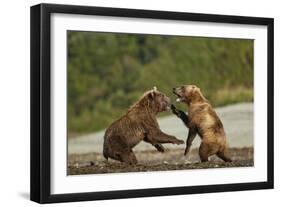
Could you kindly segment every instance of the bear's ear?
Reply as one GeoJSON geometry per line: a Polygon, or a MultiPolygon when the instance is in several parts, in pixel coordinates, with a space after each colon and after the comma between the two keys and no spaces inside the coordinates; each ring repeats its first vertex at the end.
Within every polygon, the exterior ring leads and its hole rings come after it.
{"type": "Polygon", "coordinates": [[[191,89],[190,87],[188,94],[189,92],[189,96],[192,96],[190,97],[196,96],[198,91],[196,87],[195,86],[191,86],[191,89]]]}
{"type": "Polygon", "coordinates": [[[202,96],[202,95],[201,91],[199,87],[194,87],[192,90],[191,94],[193,97],[197,97],[202,96]]]}
{"type": "Polygon", "coordinates": [[[196,87],[195,90],[197,93],[201,94],[201,91],[199,87],[196,87]]]}
{"type": "Polygon", "coordinates": [[[154,93],[155,92],[157,91],[157,87],[155,85],[153,88],[154,93]]]}
{"type": "Polygon", "coordinates": [[[156,95],[154,91],[152,91],[148,94],[148,98],[151,100],[153,100],[155,96],[156,95]]]}
{"type": "Polygon", "coordinates": [[[192,93],[200,92],[200,88],[195,86],[192,86],[192,91],[191,89],[192,93]]]}

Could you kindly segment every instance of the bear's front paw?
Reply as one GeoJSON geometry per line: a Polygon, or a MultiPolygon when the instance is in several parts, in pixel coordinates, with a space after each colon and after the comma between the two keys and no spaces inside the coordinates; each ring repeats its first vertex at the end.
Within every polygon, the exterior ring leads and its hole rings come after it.
{"type": "Polygon", "coordinates": [[[171,103],[171,107],[170,107],[173,113],[177,115],[178,115],[178,111],[176,107],[172,104],[171,103]]]}
{"type": "Polygon", "coordinates": [[[182,140],[178,140],[178,139],[173,143],[179,145],[181,144],[184,144],[184,141],[182,140]]]}
{"type": "Polygon", "coordinates": [[[154,145],[157,150],[162,153],[164,153],[165,149],[163,146],[164,145],[158,144],[156,144],[154,145]]]}

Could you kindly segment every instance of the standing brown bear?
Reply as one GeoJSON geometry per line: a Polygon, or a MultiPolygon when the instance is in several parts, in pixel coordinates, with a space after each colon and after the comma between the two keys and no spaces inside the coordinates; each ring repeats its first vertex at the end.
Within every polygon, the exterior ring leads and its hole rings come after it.
{"type": "MultiPolygon", "coordinates": [[[[198,87],[194,85],[185,85],[177,88],[173,88],[173,93],[178,96],[178,100],[187,104],[188,108],[188,115],[185,120],[183,120],[186,126],[189,127],[189,132],[188,137],[186,143],[185,156],[189,151],[192,143],[197,133],[198,133],[202,141],[200,146],[199,151],[200,158],[202,162],[208,161],[208,157],[215,154],[219,157],[226,162],[232,162],[228,154],[228,150],[225,132],[221,121],[211,105],[203,95],[198,87]]],[[[176,108],[172,108],[174,112],[178,112],[176,108]]]]}
{"type": "Polygon", "coordinates": [[[140,142],[143,141],[150,143],[160,152],[164,152],[164,147],[160,144],[162,143],[183,144],[184,142],[180,140],[173,136],[166,134],[160,130],[156,117],[159,112],[166,111],[170,106],[170,100],[167,96],[160,92],[154,86],[154,89],[146,92],[143,95],[134,105],[130,107],[126,114],[111,124],[106,131],[104,137],[103,155],[106,159],[111,158],[129,164],[136,164],[137,160],[135,155],[132,149],[140,142]]]}

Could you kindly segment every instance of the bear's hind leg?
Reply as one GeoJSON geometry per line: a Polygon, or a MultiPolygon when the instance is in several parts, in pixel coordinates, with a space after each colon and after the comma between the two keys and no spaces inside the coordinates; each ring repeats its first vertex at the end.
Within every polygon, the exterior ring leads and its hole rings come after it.
{"type": "Polygon", "coordinates": [[[205,143],[202,142],[199,148],[199,155],[202,163],[203,162],[207,162],[208,160],[209,155],[210,151],[209,146],[205,143]]]}
{"type": "Polygon", "coordinates": [[[217,152],[217,156],[223,160],[223,161],[228,162],[232,162],[232,161],[227,152],[227,150],[223,149],[225,150],[217,152]]]}
{"type": "Polygon", "coordinates": [[[137,164],[137,162],[138,162],[136,157],[133,151],[131,150],[129,157],[130,158],[129,161],[130,159],[130,164],[134,164],[133,165],[137,164]]]}
{"type": "Polygon", "coordinates": [[[119,154],[120,158],[120,161],[123,162],[127,164],[133,165],[137,164],[137,160],[135,155],[131,149],[129,150],[125,150],[121,153],[119,154]]]}
{"type": "Polygon", "coordinates": [[[123,141],[122,137],[117,136],[113,137],[114,136],[106,138],[104,143],[103,154],[106,159],[110,158],[121,162],[126,162],[122,160],[128,160],[128,158],[126,158],[126,154],[128,155],[130,151],[130,149],[123,141]]]}

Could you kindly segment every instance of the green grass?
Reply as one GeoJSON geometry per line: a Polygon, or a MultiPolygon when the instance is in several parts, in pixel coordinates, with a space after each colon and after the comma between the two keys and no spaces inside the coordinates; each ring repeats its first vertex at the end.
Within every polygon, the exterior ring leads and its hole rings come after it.
{"type": "Polygon", "coordinates": [[[247,88],[240,86],[239,87],[231,88],[226,88],[220,89],[213,94],[210,101],[212,104],[213,102],[215,106],[222,106],[236,103],[243,102],[252,102],[254,101],[253,90],[252,88],[247,88]]]}
{"type": "MultiPolygon", "coordinates": [[[[253,101],[253,40],[212,38],[146,35],[122,34],[70,31],[68,35],[68,63],[67,67],[68,101],[67,107],[68,117],[68,135],[83,134],[104,129],[113,121],[125,113],[129,106],[133,104],[146,91],[155,86],[168,96],[175,98],[171,91],[172,87],[187,84],[196,84],[201,90],[214,107],[240,102],[248,102],[253,101]]],[[[160,116],[168,115],[170,113],[164,113],[160,116]]]]}

